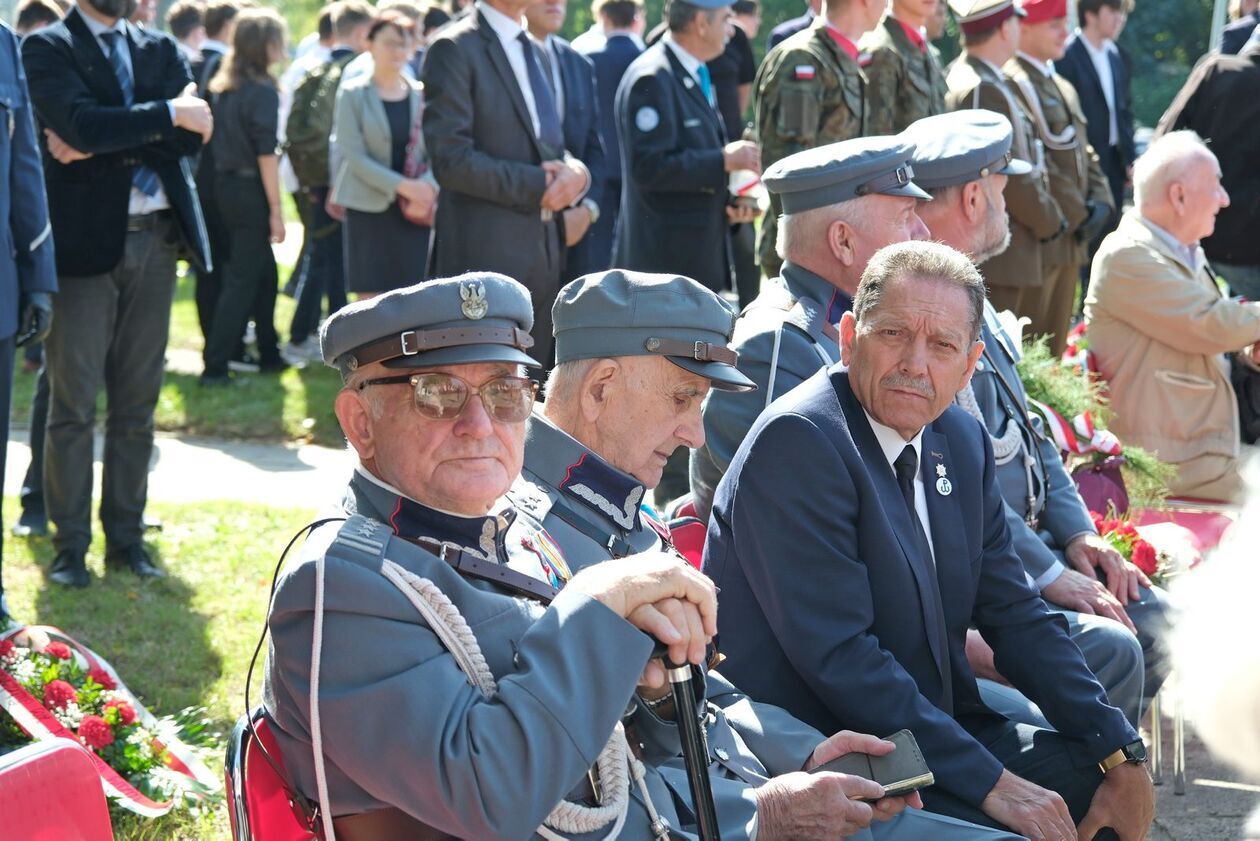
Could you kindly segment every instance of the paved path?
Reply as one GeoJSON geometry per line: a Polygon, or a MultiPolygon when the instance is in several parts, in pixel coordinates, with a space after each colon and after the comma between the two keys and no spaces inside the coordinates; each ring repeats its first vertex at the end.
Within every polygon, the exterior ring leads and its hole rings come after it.
{"type": "MultiPolygon", "coordinates": [[[[149,499],[163,502],[194,502],[200,500],[238,500],[282,506],[315,507],[335,496],[344,485],[353,464],[345,451],[319,446],[172,436],[158,434],[150,477],[149,499]]],[[[10,438],[3,488],[6,495],[17,495],[30,458],[25,430],[13,429],[10,438]]],[[[98,434],[95,466],[99,480],[101,439],[98,434]]],[[[16,513],[11,509],[9,519],[16,519],[16,513]]]]}

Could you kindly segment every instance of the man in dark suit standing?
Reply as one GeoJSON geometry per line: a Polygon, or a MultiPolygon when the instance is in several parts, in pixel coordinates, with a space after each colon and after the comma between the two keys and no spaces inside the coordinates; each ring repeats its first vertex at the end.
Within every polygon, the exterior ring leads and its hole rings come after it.
{"type": "Polygon", "coordinates": [[[1107,178],[1114,202],[1115,213],[1091,246],[1091,256],[1101,238],[1115,228],[1123,208],[1124,188],[1131,174],[1136,152],[1128,72],[1114,41],[1123,26],[1132,0],[1079,0],[1077,10],[1080,27],[1068,43],[1064,57],[1054,62],[1054,70],[1076,88],[1086,120],[1088,141],[1099,157],[1099,163],[1107,178]]]}
{"type": "MultiPolygon", "coordinates": [[[[1228,25],[1222,31],[1220,50],[1221,54],[1230,55],[1238,55],[1260,25],[1260,8],[1254,0],[1249,0],[1250,11],[1228,25]]],[[[1240,5],[1240,12],[1249,4],[1244,3],[1240,5]]]]}
{"type": "MultiPolygon", "coordinates": [[[[40,341],[50,328],[53,295],[57,289],[53,247],[40,155],[17,38],[7,27],[0,23],[0,88],[12,94],[5,104],[10,130],[0,133],[0,181],[6,188],[0,191],[0,215],[10,247],[0,252],[0,420],[0,477],[4,476],[15,347],[40,341]]],[[[13,624],[4,598],[3,581],[0,575],[0,634],[13,624]]],[[[2,535],[0,531],[0,568],[3,560],[2,535]]]]}
{"type": "Polygon", "coordinates": [[[980,354],[985,285],[968,258],[940,243],[912,242],[888,246],[872,258],[840,327],[841,364],[818,373],[761,415],[719,487],[708,536],[704,569],[719,587],[724,673],[753,696],[779,705],[826,733],[844,728],[885,733],[910,728],[937,780],[923,795],[926,808],[985,825],[1003,825],[1035,839],[1077,838],[1092,839],[1101,827],[1114,827],[1122,838],[1143,838],[1153,816],[1153,793],[1141,741],[1120,711],[1111,706],[1064,628],[1028,583],[1006,525],[989,437],[980,423],[950,402],[968,381],[980,354]],[[994,649],[999,670],[1041,707],[1058,732],[1011,723],[984,708],[964,652],[967,629],[973,623],[994,649]]]}
{"type": "Polygon", "coordinates": [[[598,96],[593,63],[573,49],[569,42],[557,35],[565,20],[567,0],[535,0],[525,11],[528,31],[541,51],[544,74],[551,80],[556,106],[562,125],[566,149],[586,166],[590,174],[590,188],[579,204],[563,211],[560,217],[566,248],[566,258],[562,278],[566,282],[593,271],[601,271],[607,268],[607,256],[601,263],[597,256],[593,259],[588,246],[592,227],[602,214],[605,201],[602,191],[606,178],[606,158],[599,132],[598,96]]]}
{"type": "Polygon", "coordinates": [[[640,0],[607,0],[597,8],[605,36],[593,49],[584,53],[593,63],[596,76],[599,132],[605,156],[603,183],[597,187],[602,197],[598,219],[592,223],[583,243],[587,262],[595,271],[610,267],[614,234],[619,213],[622,189],[621,151],[616,122],[615,98],[617,89],[627,69],[643,50],[633,27],[643,8],[640,0]]]}
{"type": "Polygon", "coordinates": [[[753,221],[755,211],[728,204],[728,173],[738,170],[760,171],[760,151],[756,143],[738,140],[728,143],[706,62],[722,54],[726,40],[730,0],[671,0],[665,11],[669,32],[640,56],[627,70],[617,94],[617,120],[620,133],[624,190],[612,265],[644,272],[670,272],[691,277],[716,292],[730,287],[729,225],[753,221]]]}
{"type": "Polygon", "coordinates": [[[522,15],[531,0],[478,0],[471,13],[449,25],[429,44],[421,70],[427,99],[423,131],[435,175],[442,189],[435,220],[430,277],[450,276],[473,270],[501,272],[521,281],[531,292],[536,317],[534,357],[548,367],[551,355],[550,309],[557,293],[565,256],[559,215],[579,205],[591,185],[591,172],[567,147],[553,89],[544,69],[544,54],[524,29],[522,15]]]}
{"type": "Polygon", "coordinates": [[[206,102],[196,96],[191,72],[172,37],[128,24],[135,0],[84,0],[62,22],[29,36],[21,47],[34,107],[47,137],[45,172],[60,289],[53,326],[46,343],[51,399],[45,455],[45,494],[57,551],[50,578],[60,584],[82,587],[90,583],[84,560],[91,538],[93,439],[96,397],[103,385],[108,400],[100,514],[106,537],[106,563],[146,576],[161,576],[141,544],[149,462],[153,443],[153,415],[162,380],[179,241],[197,268],[213,265],[193,178],[193,157],[212,134],[212,116],[206,102]]]}

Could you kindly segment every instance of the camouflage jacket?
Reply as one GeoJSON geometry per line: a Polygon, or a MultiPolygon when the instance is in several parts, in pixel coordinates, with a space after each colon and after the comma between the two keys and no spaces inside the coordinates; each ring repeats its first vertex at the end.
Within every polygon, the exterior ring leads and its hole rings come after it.
{"type": "Polygon", "coordinates": [[[923,51],[912,41],[896,18],[887,13],[878,26],[862,37],[861,46],[866,60],[863,65],[868,82],[867,113],[867,135],[885,135],[899,133],[918,119],[944,112],[946,87],[944,73],[932,48],[923,51]]]}
{"type": "MultiPolygon", "coordinates": [[[[828,33],[825,21],[820,19],[811,27],[795,34],[772,49],[759,68],[754,84],[756,127],[764,168],[789,155],[807,149],[864,135],[867,131],[867,79],[858,61],[850,57],[828,33]]],[[[764,218],[758,248],[759,258],[766,275],[772,277],[778,274],[781,262],[774,251],[778,215],[781,211],[777,197],[772,195],[770,211],[764,218]]]]}

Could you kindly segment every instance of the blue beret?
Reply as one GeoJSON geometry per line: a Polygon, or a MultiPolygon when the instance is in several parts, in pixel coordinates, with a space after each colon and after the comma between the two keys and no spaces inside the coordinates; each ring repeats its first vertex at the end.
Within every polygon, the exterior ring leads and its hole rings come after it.
{"type": "Polygon", "coordinates": [[[931,198],[913,183],[914,172],[910,162],[914,149],[901,138],[880,136],[856,138],[813,148],[790,155],[774,163],[764,173],[762,179],[768,190],[780,197],[784,214],[797,213],[846,201],[868,194],[879,194],[924,199],[931,198]]]}
{"type": "Polygon", "coordinates": [[[321,349],[325,363],[340,370],[344,378],[360,366],[377,361],[390,368],[410,368],[442,365],[493,362],[539,366],[537,361],[525,353],[534,343],[529,333],[534,321],[529,291],[515,280],[497,273],[475,272],[451,278],[428,281],[347,305],[328,319],[320,333],[321,349]]]}
{"type": "Polygon", "coordinates": [[[756,385],[737,369],[738,354],[728,346],[736,317],[722,298],[693,279],[676,275],[643,273],[616,269],[582,276],[562,288],[553,307],[556,363],[592,358],[646,355],[661,355],[685,369],[711,380],[715,389],[746,392],[756,385]]]}
{"type": "Polygon", "coordinates": [[[994,174],[1021,175],[1032,171],[1029,163],[1012,157],[1011,150],[1013,132],[1011,124],[1005,116],[991,111],[977,109],[958,111],[927,117],[914,122],[900,136],[914,148],[913,162],[916,184],[927,189],[939,188],[962,184],[994,174]]]}

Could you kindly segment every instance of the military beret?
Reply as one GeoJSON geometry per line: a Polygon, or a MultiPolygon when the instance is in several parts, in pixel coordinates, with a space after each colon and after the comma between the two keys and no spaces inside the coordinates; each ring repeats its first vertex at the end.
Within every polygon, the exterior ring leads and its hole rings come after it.
{"type": "Polygon", "coordinates": [[[755,384],[737,369],[738,354],[727,346],[734,327],[735,315],[720,297],[693,279],[677,275],[654,274],[615,269],[581,276],[561,289],[552,310],[557,364],[580,359],[658,354],[683,368],[711,380],[714,388],[731,391],[754,390],[755,384]]]}
{"type": "Polygon", "coordinates": [[[377,361],[390,368],[411,368],[438,365],[502,362],[539,367],[539,363],[525,352],[532,346],[533,313],[529,291],[517,281],[498,273],[478,272],[428,281],[347,305],[328,319],[319,335],[324,363],[340,370],[344,378],[361,366],[377,361]]]}
{"type": "Polygon", "coordinates": [[[996,28],[1012,16],[1025,17],[1023,9],[1013,0],[948,0],[948,4],[957,19],[962,33],[970,35],[976,35],[996,28]]]}
{"type": "Polygon", "coordinates": [[[1009,120],[1001,114],[981,109],[970,109],[926,117],[911,124],[901,135],[914,149],[913,164],[916,184],[926,189],[940,188],[969,182],[992,174],[1021,175],[1031,171],[1030,163],[1011,157],[1013,130],[1009,120]]]}
{"type": "Polygon", "coordinates": [[[1022,8],[1026,16],[1024,23],[1035,24],[1046,22],[1054,19],[1066,17],[1068,13],[1067,0],[1023,0],[1022,8]]]}
{"type": "Polygon", "coordinates": [[[913,183],[912,148],[902,138],[881,136],[856,138],[801,151],[779,160],[769,167],[761,178],[767,189],[780,197],[784,214],[797,213],[846,201],[868,194],[879,194],[925,199],[931,198],[913,183]]]}

